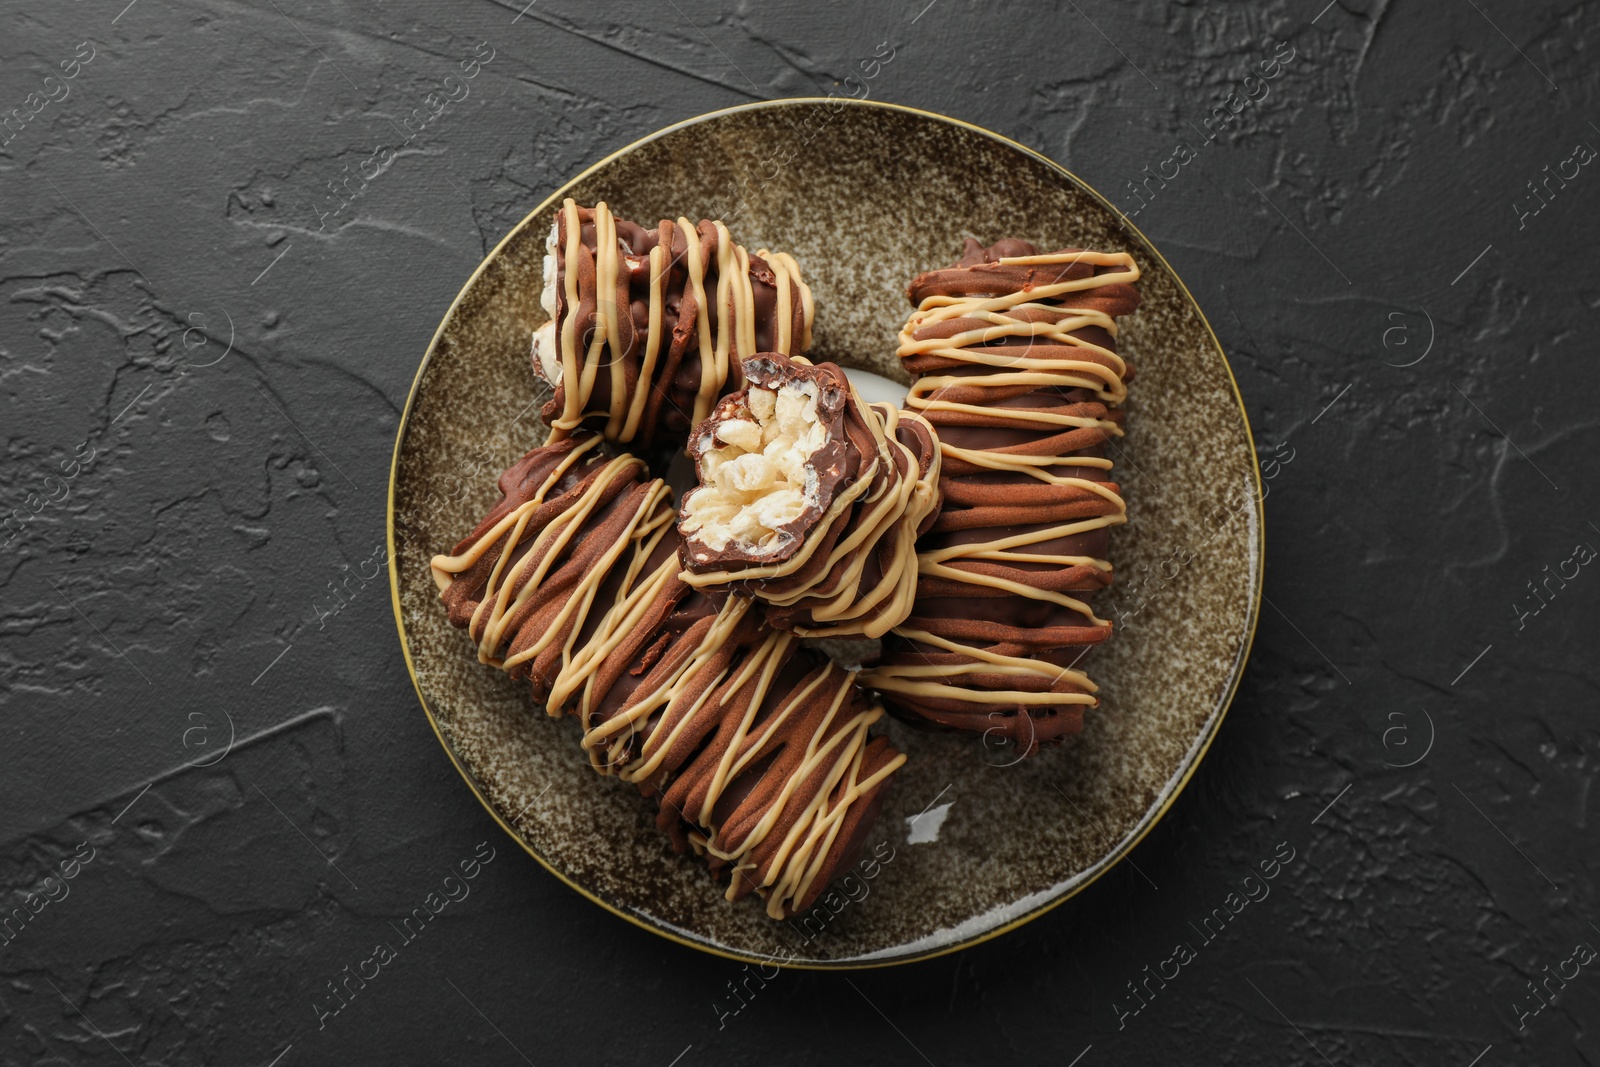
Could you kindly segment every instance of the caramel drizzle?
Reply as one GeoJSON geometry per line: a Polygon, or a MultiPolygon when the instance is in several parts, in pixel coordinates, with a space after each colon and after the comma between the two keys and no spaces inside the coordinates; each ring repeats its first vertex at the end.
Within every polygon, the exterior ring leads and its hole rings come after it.
{"type": "MultiPolygon", "coordinates": [[[[1091,389],[1109,406],[1126,400],[1126,363],[1116,351],[1072,335],[1073,331],[1100,326],[1114,339],[1118,336],[1117,319],[1098,310],[1062,308],[1049,300],[1111,284],[1132,284],[1141,274],[1131,254],[1080,251],[999,259],[1000,264],[1058,266],[1077,263],[1124,268],[1060,283],[1030,287],[1002,296],[926,296],[899,333],[899,358],[929,355],[996,370],[967,376],[932,374],[920,376],[909,391],[907,406],[920,412],[955,412],[1013,421],[1026,429],[1045,424],[1073,428],[1096,428],[1116,437],[1124,432],[1116,422],[1029,409],[953,402],[939,398],[946,389],[967,387],[1006,389],[1017,386],[1091,389]],[[1017,356],[1015,349],[985,347],[991,342],[1014,335],[1035,338],[1097,358],[1017,356]],[[919,331],[936,323],[970,319],[987,325],[942,338],[915,339],[919,331]],[[1007,313],[1036,316],[1024,322],[1007,313]]],[[[1032,456],[958,447],[940,441],[941,456],[994,471],[1024,475],[1050,485],[1070,486],[1095,494],[1114,506],[1112,514],[1057,524],[1040,530],[919,553],[919,573],[1045,601],[1085,614],[1096,627],[1111,626],[1080,599],[997,576],[950,566],[964,560],[1085,566],[1109,573],[1113,564],[1098,558],[1025,551],[1027,546],[1126,522],[1126,502],[1102,482],[1054,474],[1052,467],[1071,466],[1111,470],[1111,460],[1095,457],[1032,456]]],[[[881,690],[935,699],[959,688],[961,699],[1006,706],[1058,706],[1064,703],[1095,704],[1097,688],[1084,673],[1037,659],[1007,656],[903,626],[897,634],[976,661],[953,667],[888,662],[863,672],[863,682],[881,690]],[[955,679],[982,674],[1036,679],[1047,691],[996,690],[985,685],[961,686],[955,679]],[[1047,690],[1063,680],[1085,691],[1065,694],[1047,690]]]]}
{"type": "Polygon", "coordinates": [[[1117,434],[1121,427],[1095,420],[1028,415],[1025,409],[1002,409],[937,400],[935,395],[948,386],[1004,387],[1018,384],[1093,389],[1107,405],[1118,406],[1126,400],[1125,362],[1116,352],[1073,335],[1073,331],[1099,326],[1114,339],[1118,336],[1117,319],[1098,310],[1065,308],[1047,301],[1067,294],[1087,291],[1108,284],[1133,284],[1142,275],[1130,254],[1081,251],[999,259],[1001,265],[1068,265],[1079,263],[1124,269],[1053,284],[1027,287],[1010,294],[995,297],[930,295],[924,298],[900,332],[897,353],[902,359],[918,355],[934,355],[967,364],[1014,370],[965,377],[924,375],[912,387],[907,405],[920,410],[948,410],[1075,426],[1098,426],[1117,434]],[[1022,335],[1095,355],[1100,359],[1087,359],[1017,356],[1012,348],[986,348],[991,341],[1022,335]],[[915,334],[924,328],[952,320],[975,320],[989,324],[948,337],[917,340],[915,334]],[[1018,312],[1049,317],[1028,320],[1007,313],[1018,312]]]}
{"type": "MultiPolygon", "coordinates": [[[[582,744],[595,770],[635,784],[652,782],[679,736],[696,727],[696,716],[710,713],[707,704],[723,674],[718,672],[709,682],[704,676],[751,607],[750,599],[730,596],[694,650],[671,675],[649,692],[634,692],[623,709],[604,722],[593,722],[595,708],[586,691],[580,714],[585,731],[582,744]],[[680,703],[688,693],[704,686],[694,704],[667,729],[649,729],[652,718],[680,703]],[[632,750],[633,738],[650,730],[636,757],[632,750]]],[[[595,639],[595,644],[619,643],[640,605],[648,606],[648,598],[633,604],[634,597],[625,597],[614,607],[595,639]]],[[[672,578],[677,560],[668,560],[636,594],[663,587],[672,578]]],[[[603,655],[596,656],[594,671],[603,655]]]]}
{"type": "Polygon", "coordinates": [[[897,430],[901,417],[927,423],[921,416],[884,403],[866,405],[851,384],[852,403],[862,412],[878,450],[848,489],[836,495],[796,554],[781,562],[694,573],[685,569],[678,578],[693,588],[706,589],[730,583],[791,578],[814,557],[821,539],[843,513],[860,501],[865,508],[844,536],[838,538],[813,579],[790,587],[777,582],[762,591],[761,600],[782,608],[805,602],[814,624],[794,627],[793,632],[806,637],[845,636],[881,637],[910,614],[915,599],[918,562],[915,546],[917,530],[926,516],[939,505],[939,454],[927,469],[920,469],[916,452],[898,440],[897,430]],[[863,589],[860,580],[867,563],[888,537],[891,555],[880,563],[883,577],[869,589],[863,589]],[[889,450],[896,449],[905,458],[906,474],[902,478],[889,450]],[[832,594],[820,594],[817,587],[830,580],[836,587],[832,594]],[[880,469],[889,473],[874,490],[880,469]],[[841,576],[834,573],[841,562],[845,565],[841,576]]]}
{"type": "Polygon", "coordinates": [[[811,291],[802,279],[799,265],[790,254],[783,252],[775,253],[763,248],[756,253],[768,262],[775,275],[777,292],[775,350],[801,362],[810,363],[797,353],[809,351],[812,344],[812,328],[814,317],[814,303],[811,291]],[[791,285],[801,295],[803,320],[803,335],[797,348],[793,343],[792,332],[793,309],[791,285]]]}
{"type": "Polygon", "coordinates": [[[667,592],[681,565],[673,554],[646,575],[647,560],[673,530],[676,514],[667,485],[654,479],[602,560],[590,567],[537,643],[504,660],[495,652],[514,638],[508,620],[554,575],[618,479],[631,480],[644,466],[629,454],[614,458],[593,478],[575,503],[534,535],[528,552],[513,565],[506,564],[522,543],[530,517],[559,483],[602,440],[596,435],[571,450],[530,499],[514,509],[459,554],[434,556],[429,566],[441,591],[498,545],[500,554],[467,629],[478,645],[479,661],[508,670],[546,651],[567,622],[572,621],[546,708],[558,716],[581,690],[582,746],[596,770],[635,784],[656,782],[678,739],[688,733],[711,734],[746,685],[757,685],[734,739],[716,765],[705,802],[691,815],[702,831],[690,835],[694,846],[734,865],[727,898],[734,899],[743,880],[765,898],[768,915],[782,919],[789,903],[802,898],[826,866],[827,857],[851,806],[906,762],[902,753],[871,775],[862,776],[870,726],[882,719],[883,708],[870,703],[835,727],[857,689],[856,674],[831,665],[791,693],[777,694],[773,682],[794,649],[795,635],[767,630],[761,643],[748,651],[730,682],[716,660],[752,607],[749,597],[729,596],[693,650],[668,677],[648,692],[634,692],[620,712],[599,723],[593,682],[606,661],[639,626],[655,600],[667,592]],[[734,843],[718,837],[713,813],[724,791],[799,720],[815,695],[832,686],[830,709],[806,743],[805,757],[763,811],[756,826],[734,843]],[[601,586],[627,553],[623,583],[594,631],[578,643],[601,586]],[[795,802],[803,805],[774,857],[759,864],[749,859],[795,802]],[[665,713],[698,690],[694,704],[668,725],[665,713]],[[758,712],[774,698],[782,704],[752,731],[758,712]],[[632,749],[639,734],[647,734],[636,756],[632,749]],[[714,717],[709,731],[702,717],[714,717]]]}
{"type": "MultiPolygon", "coordinates": [[[[574,313],[580,305],[577,272],[564,269],[565,262],[576,262],[582,251],[582,228],[575,199],[562,202],[565,242],[557,267],[564,296],[565,313],[557,331],[563,382],[566,387],[562,412],[551,424],[550,441],[563,440],[591,417],[605,416],[605,438],[626,441],[638,435],[664,339],[663,316],[674,224],[663,219],[658,230],[659,241],[649,254],[650,278],[648,312],[640,372],[631,395],[627,389],[626,364],[630,352],[621,342],[620,316],[633,314],[628,303],[619,306],[615,296],[623,269],[615,218],[604,201],[595,204],[595,326],[588,349],[580,351],[574,313]],[[608,370],[609,409],[589,409],[601,368],[608,370]]],[[[724,222],[714,221],[715,261],[708,261],[702,253],[699,230],[689,219],[680,216],[676,224],[685,237],[686,288],[695,298],[701,372],[691,425],[707,418],[732,374],[737,381],[739,360],[757,354],[755,301],[748,251],[733,241],[724,222]],[[713,337],[706,287],[713,266],[715,270],[716,329],[713,337]]],[[[815,303],[794,259],[785,253],[770,254],[762,250],[777,279],[777,350],[789,355],[792,344],[793,285],[801,299],[804,328],[801,349],[810,345],[815,303]]]]}
{"type": "MultiPolygon", "coordinates": [[[[882,447],[898,450],[906,463],[906,474],[898,477],[898,466],[889,459],[890,469],[897,474],[892,483],[865,501],[867,509],[856,518],[854,528],[837,541],[822,573],[827,578],[841,558],[848,562],[835,594],[809,609],[815,624],[795,631],[809,637],[857,635],[878,639],[910,614],[915,598],[919,565],[915,546],[918,529],[925,518],[940,505],[938,482],[942,459],[937,451],[927,469],[920,469],[916,452],[899,440],[897,430],[902,417],[923,422],[934,441],[938,437],[919,415],[882,403],[862,406],[882,447]],[[886,538],[891,552],[886,562],[879,558],[883,578],[869,591],[862,591],[859,580],[870,558],[877,558],[886,538]],[[864,625],[860,620],[875,613],[864,625]]],[[[804,594],[770,599],[783,607],[797,602],[804,594]]]]}
{"type": "Polygon", "coordinates": [[[1002,655],[980,647],[964,644],[913,627],[900,627],[896,632],[903,637],[967,657],[975,661],[952,666],[946,665],[899,663],[881,664],[862,672],[862,682],[885,692],[896,692],[915,697],[935,698],[948,696],[951,686],[962,688],[962,699],[1015,706],[1028,705],[1055,708],[1066,702],[1094,706],[1098,687],[1084,672],[1037,659],[1002,655]],[[1042,690],[1011,689],[996,690],[984,685],[976,688],[959,686],[958,678],[978,675],[1015,677],[1020,681],[1033,679],[1043,686],[1042,690]],[[1052,686],[1061,681],[1066,681],[1084,691],[1076,693],[1051,692],[1052,686]]]}
{"type": "MultiPolygon", "coordinates": [[[[927,354],[976,366],[1012,369],[967,376],[926,374],[913,383],[906,405],[921,412],[958,412],[1008,420],[1030,428],[1042,423],[1077,428],[1095,427],[1114,437],[1124,433],[1117,422],[1018,408],[958,403],[939,399],[944,389],[962,387],[1003,389],[1024,384],[1041,388],[1090,388],[1107,405],[1119,405],[1126,400],[1126,363],[1117,352],[1073,335],[1073,331],[1100,326],[1114,339],[1118,336],[1117,319],[1098,310],[1062,308],[1050,300],[1112,284],[1132,284],[1141,277],[1131,254],[1079,251],[999,259],[1001,265],[1063,266],[1077,263],[1124,268],[1064,282],[1030,287],[1002,296],[926,296],[901,330],[897,352],[902,359],[927,354]],[[985,347],[992,341],[1021,335],[1093,355],[1095,359],[1017,356],[1014,349],[985,347]],[[941,322],[970,319],[989,324],[945,338],[915,339],[918,331],[941,322]],[[1009,314],[1019,312],[1050,317],[1023,322],[1009,314]]],[[[1053,486],[1070,486],[1097,495],[1115,508],[1113,514],[1058,524],[1043,530],[926,552],[920,555],[920,573],[987,587],[1050,602],[1086,614],[1096,626],[1109,627],[1081,600],[1002,578],[947,566],[957,560],[1044,563],[1063,567],[1086,566],[1110,573],[1111,562],[1090,557],[1016,551],[1028,545],[1126,523],[1126,502],[1103,482],[1052,473],[1052,467],[1072,466],[1111,470],[1111,460],[1097,457],[1032,456],[958,447],[940,441],[942,456],[999,472],[1025,475],[1053,486]]]]}
{"type": "Polygon", "coordinates": [[[726,899],[735,900],[743,880],[766,899],[768,916],[781,919],[786,913],[785,902],[803,898],[822,869],[851,806],[897,770],[907,759],[902,752],[870,776],[861,777],[870,727],[883,717],[883,709],[874,704],[859,708],[841,721],[840,714],[856,690],[856,675],[831,663],[793,692],[757,726],[756,718],[773,694],[772,683],[790,653],[795,635],[773,630],[747,658],[738,674],[724,687],[721,706],[753,682],[756,687],[735,735],[717,763],[696,820],[711,833],[692,835],[696,848],[734,865],[726,899]],[[774,742],[801,717],[813,697],[829,693],[828,709],[807,740],[803,758],[753,827],[736,841],[724,839],[716,827],[713,812],[725,789],[753,764],[772,751],[774,742]],[[744,860],[765,842],[796,800],[804,803],[762,876],[758,864],[744,860]],[[820,772],[821,784],[800,792],[820,772]]]}
{"type": "MultiPolygon", "coordinates": [[[[513,527],[524,528],[528,515],[543,503],[549,491],[560,483],[589,453],[601,444],[600,438],[592,437],[580,443],[561,459],[529,501],[506,515],[492,528],[460,554],[437,554],[430,560],[430,570],[441,592],[448,588],[455,576],[471,568],[493,545],[500,535],[513,527]]],[[[643,465],[630,457],[618,457],[622,459],[643,465]]]]}
{"type": "Polygon", "coordinates": [[[581,537],[590,518],[604,505],[604,491],[618,481],[631,482],[643,467],[642,462],[626,454],[609,461],[575,504],[546,524],[534,537],[527,552],[508,565],[523,540],[529,519],[544,501],[546,493],[587,447],[580,447],[567,456],[533,497],[508,513],[461,554],[435,556],[430,565],[437,581],[448,585],[448,576],[467,570],[504,537],[505,543],[488,578],[486,588],[468,624],[468,634],[477,642],[479,662],[509,670],[542,654],[575,615],[580,623],[572,627],[562,654],[563,672],[570,668],[577,633],[612,565],[632,545],[636,550],[639,539],[671,523],[672,515],[670,491],[662,480],[654,480],[628,520],[623,532],[595,565],[587,570],[558,614],[534,644],[505,659],[495,653],[516,637],[509,625],[523,607],[536,596],[545,579],[563,566],[567,551],[581,537]]]}

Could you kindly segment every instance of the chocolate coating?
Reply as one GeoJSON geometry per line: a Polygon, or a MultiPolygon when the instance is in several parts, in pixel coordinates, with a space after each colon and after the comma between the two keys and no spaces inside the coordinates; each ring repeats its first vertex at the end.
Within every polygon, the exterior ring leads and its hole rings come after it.
{"type": "Polygon", "coordinates": [[[1138,307],[1137,269],[1130,257],[1069,250],[1042,256],[1028,241],[1005,239],[985,248],[969,238],[957,265],[917,276],[907,290],[919,308],[900,335],[902,364],[916,379],[907,403],[937,428],[941,448],[943,509],[918,546],[920,578],[913,612],[885,642],[882,659],[863,676],[897,713],[916,721],[1010,739],[1028,753],[1080,730],[1084,709],[1095,706],[1094,685],[1075,665],[1083,652],[1110,635],[1111,623],[1097,618],[1084,598],[1111,583],[1111,564],[1104,559],[1110,527],[1125,521],[1125,506],[1105,455],[1107,443],[1124,432],[1121,405],[1133,370],[1116,351],[1116,318],[1138,307]]]}
{"type": "Polygon", "coordinates": [[[689,832],[690,843],[710,855],[714,870],[729,874],[729,900],[760,891],[768,898],[768,914],[779,917],[809,908],[834,875],[853,865],[891,774],[904,761],[886,738],[866,735],[883,712],[869,701],[850,673],[800,647],[791,635],[769,631],[717,689],[710,700],[724,708],[715,733],[663,794],[658,826],[679,820],[709,833],[689,832]],[[841,813],[837,819],[818,820],[809,810],[819,802],[823,811],[841,813]],[[830,753],[859,750],[861,759],[843,763],[830,753]]]}
{"type": "Polygon", "coordinates": [[[749,252],[734,242],[721,222],[664,219],[652,230],[612,215],[604,203],[585,209],[569,199],[557,215],[547,273],[553,271],[552,325],[534,334],[533,369],[556,388],[541,412],[558,437],[584,426],[600,431],[609,440],[642,444],[685,434],[726,390],[739,387],[738,359],[769,349],[800,355],[809,345],[813,309],[810,295],[791,256],[749,252]]]}
{"type": "Polygon", "coordinates": [[[793,636],[768,627],[747,597],[707,595],[680,580],[680,541],[669,489],[631,456],[607,456],[595,434],[581,434],[533,450],[500,476],[502,498],[470,535],[431,563],[450,619],[477,640],[480,659],[527,679],[551,715],[576,714],[584,727],[583,746],[596,770],[631,782],[660,805],[657,822],[679,848],[705,853],[714,874],[729,880],[729,899],[759,892],[775,919],[810,906],[832,878],[852,865],[891,776],[905,760],[886,739],[868,736],[883,714],[848,673],[800,646],[793,636]]]}

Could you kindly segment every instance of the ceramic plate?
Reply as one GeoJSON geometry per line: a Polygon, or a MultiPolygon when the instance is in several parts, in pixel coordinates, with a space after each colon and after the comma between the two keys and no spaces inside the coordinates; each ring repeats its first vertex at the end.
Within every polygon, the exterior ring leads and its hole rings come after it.
{"type": "Polygon", "coordinates": [[[1263,560],[1260,492],[1250,431],[1224,354],[1189,292],[1160,255],[1103,198],[1053,162],[1007,139],[949,118],[877,103],[788,99],[717,112],[664,129],[601,162],[541,203],[485,260],[455,300],[424,356],[401,422],[392,467],[388,521],[392,589],[402,644],[421,702],[448,754],[481,801],[533,856],[575,889],[634,923],[697,948],[747,960],[777,958],[813,968],[885,965],[949,952],[1017,926],[1079,891],[1124,856],[1170,805],[1214,737],[1241,674],[1256,622],[1263,560]],[[772,923],[754,897],[729,905],[695,858],[673,854],[632,787],[594,775],[579,749],[577,723],[547,718],[521,685],[477,663],[468,639],[447,623],[428,569],[429,556],[449,549],[494,504],[497,473],[545,437],[538,410],[544,399],[528,365],[530,334],[539,325],[543,246],[553,215],[566,195],[649,225],[661,217],[725,218],[746,247],[788,250],[798,259],[817,298],[814,358],[905,380],[893,354],[912,275],[953,262],[967,233],[985,242],[1017,235],[1048,249],[1069,246],[1131,251],[1142,269],[1143,307],[1124,321],[1121,350],[1136,366],[1117,466],[1131,521],[1112,533],[1117,585],[1094,602],[1119,631],[1083,662],[1102,694],[1081,735],[1024,762],[980,739],[888,727],[909,760],[895,779],[873,839],[879,859],[809,922],[772,923]]]}

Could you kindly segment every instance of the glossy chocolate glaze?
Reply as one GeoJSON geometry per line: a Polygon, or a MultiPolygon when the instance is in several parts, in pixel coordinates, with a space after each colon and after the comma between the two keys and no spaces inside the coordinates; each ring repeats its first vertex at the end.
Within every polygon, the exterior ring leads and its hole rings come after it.
{"type": "Polygon", "coordinates": [[[1129,258],[1071,251],[1043,256],[1029,242],[1008,238],[986,247],[969,238],[956,265],[917,276],[907,293],[920,307],[901,335],[901,362],[917,380],[907,401],[936,427],[941,444],[943,511],[918,546],[922,566],[913,612],[885,643],[882,659],[864,675],[897,713],[914,721],[1015,741],[1026,754],[1080,730],[1083,712],[1094,705],[1093,684],[1076,667],[1082,652],[1110,635],[1110,623],[1097,618],[1082,598],[1110,584],[1109,527],[1124,521],[1125,510],[1106,455],[1108,442],[1122,433],[1121,401],[1133,369],[1117,354],[1114,318],[1138,307],[1137,270],[1129,258]]]}
{"type": "Polygon", "coordinates": [[[669,490],[632,457],[605,455],[596,436],[584,433],[535,449],[500,476],[502,499],[450,555],[435,557],[433,567],[450,618],[478,640],[480,658],[528,681],[551,715],[577,714],[584,727],[583,745],[597,771],[622,777],[659,803],[658,823],[678,847],[705,854],[715,875],[727,880],[730,900],[758,892],[775,919],[809,907],[834,876],[853,865],[893,773],[905,760],[885,738],[868,735],[883,712],[848,673],[766,624],[747,597],[706,595],[680,580],[681,541],[669,490]]]}
{"type": "MultiPolygon", "coordinates": [[[[782,271],[761,254],[733,245],[725,227],[711,221],[663,220],[651,230],[613,215],[602,205],[558,212],[554,261],[557,338],[563,337],[570,326],[576,366],[593,375],[592,389],[580,399],[564,371],[542,413],[558,436],[584,426],[600,431],[610,440],[647,447],[654,441],[684,436],[717,397],[739,386],[738,359],[772,349],[800,355],[808,345],[812,310],[809,292],[789,257],[782,271]],[[702,349],[708,338],[720,338],[724,329],[730,334],[732,354],[719,360],[702,349]],[[724,299],[718,297],[725,269],[741,260],[743,265],[724,299]],[[601,295],[603,260],[615,262],[615,282],[601,295]],[[622,416],[644,391],[641,417],[631,426],[622,416]],[[615,232],[606,248],[600,247],[600,212],[615,232]],[[570,217],[578,219],[579,239],[575,248],[568,239],[570,217]],[[738,326],[749,325],[753,342],[745,351],[738,326]],[[568,277],[576,278],[576,302],[568,294],[568,277]],[[659,304],[659,317],[652,327],[652,294],[659,304]],[[656,343],[653,366],[645,367],[652,340],[656,343]],[[615,340],[606,337],[608,323],[616,326],[615,340]],[[732,321],[746,313],[752,321],[745,325],[732,321]],[[598,334],[602,347],[592,352],[598,334]]],[[[548,378],[537,352],[533,359],[535,373],[548,378]]]]}

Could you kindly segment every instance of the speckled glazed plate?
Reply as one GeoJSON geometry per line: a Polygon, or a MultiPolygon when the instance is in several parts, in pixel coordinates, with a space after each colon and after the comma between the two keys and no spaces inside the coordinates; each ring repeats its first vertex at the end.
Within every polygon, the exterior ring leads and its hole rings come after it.
{"type": "Polygon", "coordinates": [[[733,957],[826,968],[882,965],[943,954],[1018,926],[1077,892],[1123,857],[1171,804],[1214,737],[1241,674],[1256,622],[1263,560],[1260,493],[1248,424],[1225,357],[1193,298],[1165,261],[1105,200],[1055,163],[1009,140],[951,119],[895,106],[791,99],[716,112],[662,130],[600,162],[539,205],[486,259],[456,298],[423,358],[399,429],[388,510],[391,577],[400,635],[420,699],[449,756],[482,802],[532,855],[575,889],[630,921],[691,946],[733,957]],[[448,625],[427,566],[493,506],[497,473],[545,437],[528,357],[530,334],[544,319],[538,305],[545,234],[565,195],[647,223],[662,217],[724,217],[746,247],[786,249],[797,257],[817,298],[813,356],[905,381],[894,356],[895,334],[910,309],[903,292],[913,274],[954,261],[964,234],[1132,252],[1143,270],[1141,310],[1124,321],[1121,348],[1137,368],[1117,467],[1131,521],[1112,535],[1117,584],[1095,604],[1119,631],[1083,663],[1102,691],[1081,735],[1023,762],[977,738],[927,733],[893,722],[888,729],[909,760],[895,779],[875,833],[877,859],[809,921],[770,922],[754,897],[729,905],[695,858],[672,853],[634,789],[595,775],[579,749],[577,723],[547,718],[521,685],[477,663],[468,639],[448,625]]]}

